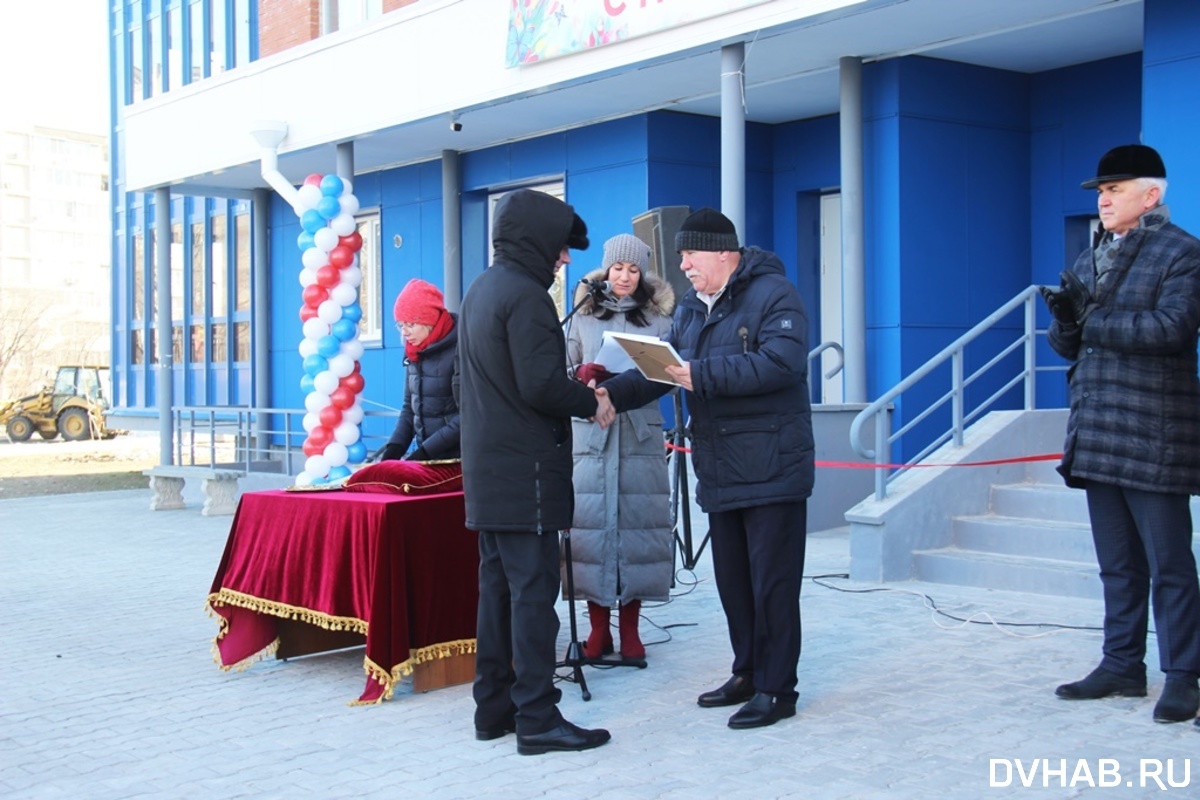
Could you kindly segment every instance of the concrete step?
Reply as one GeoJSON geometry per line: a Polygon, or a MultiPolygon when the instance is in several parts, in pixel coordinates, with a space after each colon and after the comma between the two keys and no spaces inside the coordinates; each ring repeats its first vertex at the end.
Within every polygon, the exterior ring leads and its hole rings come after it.
{"type": "Polygon", "coordinates": [[[964,550],[1095,564],[1095,554],[1090,525],[1086,522],[1063,522],[1047,517],[1037,518],[985,515],[986,516],[956,518],[953,523],[953,541],[955,546],[964,550]]]}
{"type": "Polygon", "coordinates": [[[1022,483],[993,486],[991,492],[991,511],[998,516],[1015,517],[1084,524],[1089,522],[1085,491],[1069,488],[1062,484],[1022,483]]]}
{"type": "Polygon", "coordinates": [[[1072,561],[982,552],[952,547],[914,553],[915,576],[919,581],[1057,596],[1067,596],[1088,599],[1102,599],[1102,589],[1096,565],[1072,561]]]}

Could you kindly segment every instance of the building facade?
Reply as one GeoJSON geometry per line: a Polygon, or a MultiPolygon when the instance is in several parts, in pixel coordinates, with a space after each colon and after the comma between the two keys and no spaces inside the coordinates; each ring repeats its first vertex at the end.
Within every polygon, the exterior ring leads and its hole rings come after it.
{"type": "MultiPolygon", "coordinates": [[[[359,207],[364,401],[394,409],[403,399],[402,342],[390,323],[391,300],[416,276],[443,286],[452,304],[489,262],[489,211],[497,196],[517,186],[534,186],[560,193],[586,218],[595,243],[642,224],[649,239],[671,209],[721,206],[738,224],[743,240],[778,252],[810,306],[812,343],[834,338],[860,357],[846,367],[862,375],[864,391],[813,382],[816,399],[860,401],[877,397],[1030,283],[1051,283],[1086,243],[1095,213],[1095,194],[1078,189],[1105,149],[1140,140],[1159,149],[1168,165],[1173,218],[1200,231],[1200,153],[1190,142],[1200,116],[1200,6],[1187,0],[979,2],[971,20],[948,14],[945,0],[861,0],[696,2],[421,0],[415,2],[284,0],[129,0],[113,4],[113,364],[117,414],[156,418],[165,378],[176,406],[303,407],[297,213],[263,180],[263,159],[269,156],[292,184],[332,171],[351,179],[359,207]],[[286,137],[267,155],[250,134],[264,120],[285,123],[286,137]],[[159,265],[157,208],[162,199],[170,209],[169,272],[159,265]],[[861,235],[829,233],[852,202],[861,235]],[[169,306],[170,353],[157,338],[164,306],[169,306]],[[155,283],[169,273],[169,301],[155,283]]],[[[568,286],[599,263],[598,246],[577,258],[564,280],[568,286]]],[[[1063,403],[1061,381],[1039,386],[1040,404],[1063,403]]],[[[668,276],[672,253],[659,251],[668,276]]]]}

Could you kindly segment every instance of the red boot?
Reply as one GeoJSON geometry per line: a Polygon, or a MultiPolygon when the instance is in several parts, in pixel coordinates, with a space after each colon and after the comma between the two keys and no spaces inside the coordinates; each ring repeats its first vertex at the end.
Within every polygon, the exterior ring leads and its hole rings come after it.
{"type": "Polygon", "coordinates": [[[588,639],[582,646],[583,655],[589,659],[596,659],[613,652],[614,648],[610,624],[611,609],[588,600],[587,605],[591,629],[588,639]]]}
{"type": "Polygon", "coordinates": [[[646,650],[638,634],[641,601],[635,599],[621,604],[619,610],[619,621],[620,653],[622,657],[636,659],[644,658],[646,650]]]}

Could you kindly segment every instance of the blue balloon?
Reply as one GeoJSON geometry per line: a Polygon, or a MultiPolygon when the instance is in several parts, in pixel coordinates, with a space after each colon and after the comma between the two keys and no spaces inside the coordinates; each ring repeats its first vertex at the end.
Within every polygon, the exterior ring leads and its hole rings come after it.
{"type": "Polygon", "coordinates": [[[317,353],[327,359],[337,355],[340,351],[342,341],[332,334],[328,334],[317,340],[317,353]]]}
{"type": "Polygon", "coordinates": [[[301,225],[304,231],[313,234],[317,231],[326,226],[326,220],[316,209],[309,209],[304,212],[301,217],[301,225]]]}
{"type": "Polygon", "coordinates": [[[320,486],[318,485],[324,485],[328,483],[328,477],[314,477],[310,485],[320,486]]]}
{"type": "Polygon", "coordinates": [[[351,474],[351,470],[347,467],[343,465],[331,467],[328,477],[328,481],[332,483],[333,482],[347,477],[351,474]]]}
{"type": "Polygon", "coordinates": [[[313,354],[306,357],[303,362],[303,367],[307,375],[314,377],[321,372],[328,369],[328,362],[326,358],[321,355],[313,354]]]}
{"type": "Polygon", "coordinates": [[[302,392],[306,396],[315,390],[314,380],[314,376],[306,373],[300,380],[300,388],[302,392]]]}
{"type": "Polygon", "coordinates": [[[310,248],[315,246],[314,234],[307,231],[302,231],[297,238],[297,247],[303,252],[310,248]]]}
{"type": "Polygon", "coordinates": [[[321,192],[327,196],[335,198],[341,195],[344,188],[344,184],[341,178],[333,174],[328,174],[321,179],[320,186],[321,192]]]}
{"type": "Polygon", "coordinates": [[[361,439],[347,446],[347,459],[348,463],[357,464],[363,462],[366,458],[368,454],[366,446],[361,439]]]}
{"type": "Polygon", "coordinates": [[[336,197],[324,196],[318,203],[316,209],[323,219],[327,220],[331,219],[339,214],[341,210],[340,203],[336,197]]]}
{"type": "Polygon", "coordinates": [[[342,319],[356,323],[362,319],[362,307],[356,302],[355,302],[342,308],[342,319]]]}
{"type": "Polygon", "coordinates": [[[343,317],[336,322],[331,327],[331,333],[340,341],[347,341],[354,338],[359,328],[356,323],[343,317]]]}

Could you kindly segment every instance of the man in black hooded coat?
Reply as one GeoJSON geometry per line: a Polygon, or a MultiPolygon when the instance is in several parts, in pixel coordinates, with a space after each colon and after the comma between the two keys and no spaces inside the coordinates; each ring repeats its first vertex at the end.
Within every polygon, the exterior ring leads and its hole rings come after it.
{"type": "Polygon", "coordinates": [[[496,207],[493,238],[494,264],[472,283],[461,305],[455,387],[460,411],[463,477],[467,528],[479,532],[480,559],[476,667],[474,690],[476,739],[491,740],[516,731],[519,754],[530,755],[556,750],[585,750],[602,745],[611,738],[607,730],[584,730],[563,719],[556,705],[562,693],[553,685],[559,620],[554,606],[559,590],[559,531],[571,527],[573,515],[571,417],[606,419],[607,397],[569,378],[565,369],[565,343],[554,303],[548,292],[558,269],[570,262],[569,248],[587,248],[586,226],[569,205],[540,191],[518,190],[505,195],[496,207]]]}

